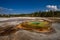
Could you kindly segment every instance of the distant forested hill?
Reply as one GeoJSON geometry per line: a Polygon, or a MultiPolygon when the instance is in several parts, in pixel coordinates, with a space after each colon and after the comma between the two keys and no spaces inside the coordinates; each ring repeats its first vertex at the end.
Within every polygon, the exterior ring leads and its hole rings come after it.
{"type": "Polygon", "coordinates": [[[60,17],[60,11],[52,11],[46,12],[42,12],[38,11],[40,12],[36,12],[28,14],[0,14],[0,17],[60,17]]]}

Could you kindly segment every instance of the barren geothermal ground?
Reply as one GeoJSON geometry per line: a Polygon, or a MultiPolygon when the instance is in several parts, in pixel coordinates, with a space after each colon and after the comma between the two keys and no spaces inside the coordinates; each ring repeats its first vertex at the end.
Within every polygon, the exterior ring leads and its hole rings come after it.
{"type": "MultiPolygon", "coordinates": [[[[20,30],[17,31],[13,34],[6,35],[4,36],[0,36],[0,40],[60,40],[60,23],[52,23],[52,27],[57,31],[55,33],[47,34],[45,34],[34,32],[29,31],[20,29],[20,30]]],[[[31,20],[32,19],[33,20],[37,18],[19,18],[15,17],[17,18],[0,18],[0,27],[6,27],[6,25],[10,25],[11,26],[12,25],[16,25],[26,20],[31,20]]],[[[42,18],[38,18],[36,19],[40,19],[42,18]]],[[[14,27],[16,26],[12,26],[14,27]]]]}

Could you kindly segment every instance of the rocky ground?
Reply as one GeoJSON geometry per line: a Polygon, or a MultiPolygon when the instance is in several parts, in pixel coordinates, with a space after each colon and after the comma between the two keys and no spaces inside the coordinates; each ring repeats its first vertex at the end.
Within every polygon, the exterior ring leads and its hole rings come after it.
{"type": "MultiPolygon", "coordinates": [[[[52,26],[56,31],[55,33],[51,33],[51,34],[42,34],[43,33],[31,32],[32,31],[23,30],[21,29],[12,34],[6,35],[5,36],[0,36],[0,40],[60,40],[60,23],[53,23],[52,26]]],[[[6,27],[6,25],[16,25],[22,22],[22,20],[19,19],[17,19],[15,21],[14,20],[11,20],[11,21],[5,21],[3,20],[3,21],[0,21],[0,27],[6,27]]],[[[15,26],[12,26],[15,27],[15,26]]],[[[2,20],[2,19],[1,19],[2,20]]]]}

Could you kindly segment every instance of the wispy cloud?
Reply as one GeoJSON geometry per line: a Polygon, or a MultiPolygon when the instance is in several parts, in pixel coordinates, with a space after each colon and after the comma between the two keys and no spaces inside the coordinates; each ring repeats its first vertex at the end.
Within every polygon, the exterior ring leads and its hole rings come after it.
{"type": "Polygon", "coordinates": [[[14,9],[7,9],[11,11],[14,9]]]}
{"type": "Polygon", "coordinates": [[[14,10],[12,9],[2,7],[0,7],[1,10],[14,10]]]}
{"type": "Polygon", "coordinates": [[[9,8],[0,7],[0,14],[4,14],[9,13],[14,10],[9,8]]]}

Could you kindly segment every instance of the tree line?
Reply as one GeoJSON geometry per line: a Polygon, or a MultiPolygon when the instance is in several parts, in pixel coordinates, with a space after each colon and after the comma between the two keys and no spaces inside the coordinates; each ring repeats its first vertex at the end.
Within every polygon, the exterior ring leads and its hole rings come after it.
{"type": "Polygon", "coordinates": [[[40,12],[29,13],[31,14],[27,13],[29,14],[0,14],[0,17],[60,17],[60,11],[52,11],[44,12],[38,11],[40,12]]]}

